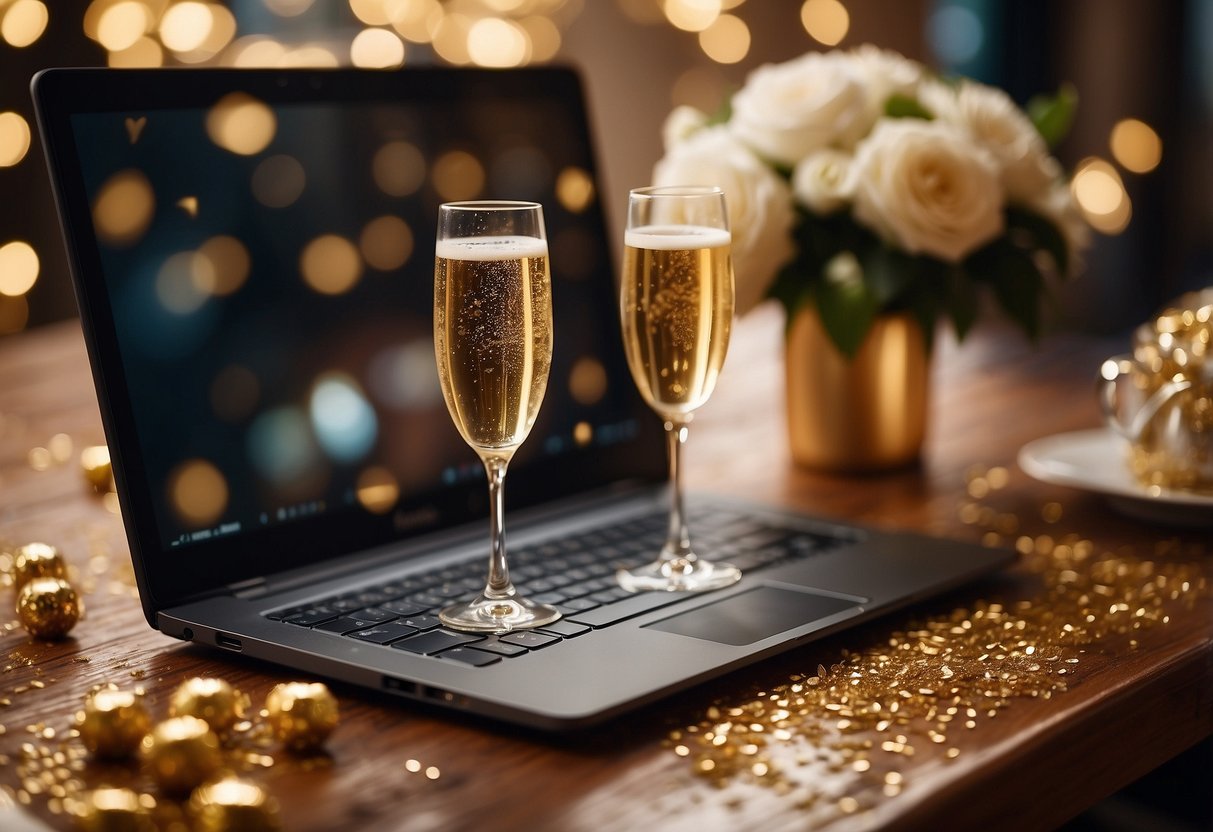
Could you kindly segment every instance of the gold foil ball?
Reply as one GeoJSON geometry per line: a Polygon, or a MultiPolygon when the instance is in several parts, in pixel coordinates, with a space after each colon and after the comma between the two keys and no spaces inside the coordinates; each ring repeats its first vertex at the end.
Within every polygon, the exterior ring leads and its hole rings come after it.
{"type": "Polygon", "coordinates": [[[86,697],[84,709],[77,713],[77,724],[81,739],[88,750],[97,756],[110,759],[122,759],[134,753],[151,727],[151,721],[141,697],[132,692],[106,688],[91,693],[86,697]]]}
{"type": "Polygon", "coordinates": [[[169,710],[171,716],[192,716],[206,721],[217,735],[223,735],[239,720],[245,717],[245,704],[243,695],[223,679],[197,677],[183,682],[174,693],[170,701],[169,710]]]}
{"type": "Polygon", "coordinates": [[[82,473],[86,481],[98,491],[110,490],[112,480],[112,469],[109,451],[106,445],[85,447],[82,451],[80,457],[82,473]]]}
{"type": "Polygon", "coordinates": [[[21,588],[17,595],[16,612],[21,623],[32,636],[39,639],[52,640],[64,637],[75,625],[82,615],[83,606],[76,592],[67,581],[60,578],[33,578],[21,588]]]}
{"type": "Polygon", "coordinates": [[[154,832],[156,827],[150,811],[155,808],[155,800],[149,795],[139,795],[129,789],[106,787],[84,792],[64,804],[75,820],[77,828],[89,832],[154,832]]]}
{"type": "Polygon", "coordinates": [[[161,722],[142,740],[141,749],[144,765],[148,772],[166,793],[179,795],[186,793],[212,777],[220,768],[222,761],[218,739],[205,721],[192,716],[180,716],[161,722]]]}
{"type": "Polygon", "coordinates": [[[32,542],[17,548],[13,554],[12,574],[14,587],[19,590],[28,582],[36,578],[67,578],[66,565],[56,547],[41,542],[32,542]]]}
{"type": "Polygon", "coordinates": [[[228,777],[221,780],[201,786],[194,790],[189,802],[190,812],[194,819],[195,832],[275,832],[282,829],[277,802],[256,784],[233,777],[228,777]]]}
{"type": "Polygon", "coordinates": [[[300,752],[314,750],[322,745],[338,723],[338,702],[323,683],[292,682],[277,685],[269,693],[266,700],[267,720],[275,737],[289,749],[300,752]]]}

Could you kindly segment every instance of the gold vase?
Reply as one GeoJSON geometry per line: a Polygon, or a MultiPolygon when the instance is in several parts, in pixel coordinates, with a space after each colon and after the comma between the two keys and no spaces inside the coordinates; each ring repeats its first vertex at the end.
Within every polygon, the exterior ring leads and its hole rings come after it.
{"type": "Polygon", "coordinates": [[[796,463],[819,470],[846,472],[877,471],[905,465],[917,459],[925,436],[929,374],[926,344],[919,323],[907,313],[878,317],[853,360],[842,355],[827,336],[815,308],[805,307],[796,314],[788,333],[786,349],[787,415],[791,453],[796,463]]]}

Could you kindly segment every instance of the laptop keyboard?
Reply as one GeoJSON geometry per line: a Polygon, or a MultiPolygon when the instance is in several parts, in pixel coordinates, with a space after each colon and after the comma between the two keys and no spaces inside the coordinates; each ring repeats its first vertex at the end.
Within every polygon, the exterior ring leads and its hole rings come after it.
{"type": "MultiPolygon", "coordinates": [[[[460,632],[442,627],[437,612],[456,600],[473,597],[485,587],[486,563],[481,558],[376,584],[265,614],[272,620],[400,650],[481,667],[514,658],[686,599],[682,592],[629,592],[619,587],[615,577],[616,569],[641,565],[654,559],[664,540],[669,515],[659,512],[569,537],[510,550],[510,577],[521,595],[559,607],[563,618],[544,627],[495,635],[460,632]]],[[[690,516],[697,549],[710,559],[730,561],[746,572],[818,554],[851,539],[816,531],[788,528],[730,512],[707,512],[690,516]]]]}

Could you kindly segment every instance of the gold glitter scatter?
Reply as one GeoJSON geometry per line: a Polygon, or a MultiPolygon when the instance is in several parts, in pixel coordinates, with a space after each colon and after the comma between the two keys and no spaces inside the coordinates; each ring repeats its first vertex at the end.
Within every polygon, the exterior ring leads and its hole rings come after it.
{"type": "Polygon", "coordinates": [[[410,759],[405,762],[405,769],[411,773],[418,773],[421,769],[421,764],[418,760],[410,759]]]}
{"type": "Polygon", "coordinates": [[[425,775],[427,779],[436,780],[440,778],[440,770],[434,766],[430,766],[425,769],[425,775]]]}
{"type": "Polygon", "coordinates": [[[1129,546],[1109,551],[1061,526],[1064,510],[1058,502],[1043,505],[1036,516],[1006,514],[987,504],[1011,479],[1007,469],[975,467],[966,472],[964,497],[958,501],[958,519],[989,543],[993,534],[1020,553],[1021,569],[1038,576],[1041,586],[1031,599],[997,598],[913,621],[880,641],[843,650],[837,658],[766,690],[717,703],[705,710],[699,723],[671,732],[666,745],[696,774],[719,788],[739,780],[794,794],[798,806],[850,814],[862,808],[854,797],[824,790],[828,774],[851,773],[853,794],[894,798],[910,785],[896,764],[918,755],[954,761],[962,752],[954,743],[960,736],[973,735],[1017,700],[1060,696],[1081,672],[1087,648],[1109,639],[1136,650],[1136,636],[1147,628],[1162,626],[1212,594],[1200,560],[1213,553],[1206,544],[1165,541],[1140,552],[1129,546]]]}

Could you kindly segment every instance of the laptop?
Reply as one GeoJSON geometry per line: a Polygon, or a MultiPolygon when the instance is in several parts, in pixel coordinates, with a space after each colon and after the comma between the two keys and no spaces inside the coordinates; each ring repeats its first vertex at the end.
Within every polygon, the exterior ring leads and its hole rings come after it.
{"type": "Polygon", "coordinates": [[[613,270],[582,87],[571,69],[406,69],[390,72],[347,70],[47,70],[34,78],[34,94],[144,613],[151,626],[172,637],[437,706],[550,731],[584,727],[975,578],[1009,562],[1011,553],[957,542],[862,528],[693,493],[690,524],[700,553],[740,565],[741,582],[709,593],[625,592],[614,581],[617,567],[654,560],[666,528],[665,451],[660,423],[635,392],[621,346],[613,270]],[[432,339],[433,248],[438,204],[471,197],[533,200],[544,204],[553,274],[555,349],[546,397],[534,429],[512,463],[506,490],[510,572],[520,592],[561,607],[563,618],[539,630],[487,635],[448,631],[436,618],[440,607],[482,589],[489,558],[484,468],[453,427],[439,390],[432,339]]]}

